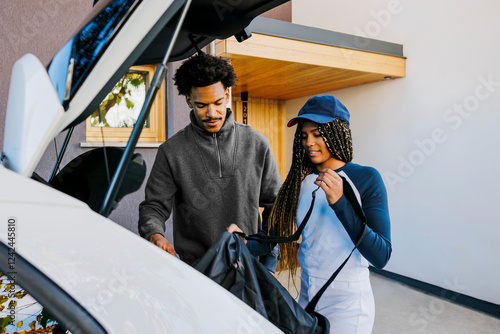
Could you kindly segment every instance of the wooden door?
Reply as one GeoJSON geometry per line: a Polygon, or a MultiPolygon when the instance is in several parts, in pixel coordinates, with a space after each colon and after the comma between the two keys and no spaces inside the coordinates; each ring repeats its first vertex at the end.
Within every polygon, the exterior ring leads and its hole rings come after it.
{"type": "MultiPolygon", "coordinates": [[[[286,179],[286,166],[284,146],[285,142],[285,115],[284,100],[279,100],[265,99],[249,98],[247,104],[247,115],[246,120],[248,125],[265,135],[268,139],[280,173],[282,180],[286,179]]],[[[236,121],[243,123],[243,104],[240,98],[233,96],[232,103],[236,121]]]]}

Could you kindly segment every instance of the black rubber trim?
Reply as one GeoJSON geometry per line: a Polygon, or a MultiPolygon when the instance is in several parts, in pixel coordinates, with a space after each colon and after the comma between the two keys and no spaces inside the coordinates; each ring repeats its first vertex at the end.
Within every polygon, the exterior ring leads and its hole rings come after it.
{"type": "Polygon", "coordinates": [[[379,270],[371,266],[368,268],[373,272],[382,276],[404,284],[450,302],[476,310],[500,319],[500,305],[489,302],[472,297],[450,290],[398,274],[383,270],[379,270]]]}

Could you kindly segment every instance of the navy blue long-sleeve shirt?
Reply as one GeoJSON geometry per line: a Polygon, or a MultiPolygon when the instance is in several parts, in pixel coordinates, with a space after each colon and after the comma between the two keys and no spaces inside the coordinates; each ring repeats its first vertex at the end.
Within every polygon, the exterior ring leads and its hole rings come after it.
{"type": "MultiPolygon", "coordinates": [[[[348,162],[346,165],[335,171],[338,173],[342,171],[346,174],[352,182],[359,193],[364,213],[366,217],[366,236],[358,248],[359,251],[375,268],[380,269],[386,265],[391,255],[392,250],[390,230],[390,221],[387,196],[386,190],[380,175],[374,168],[362,166],[348,162]]],[[[335,212],[345,229],[354,244],[358,241],[363,231],[363,221],[356,213],[351,203],[343,195],[338,201],[330,206],[335,212]]]]}
{"type": "MultiPolygon", "coordinates": [[[[362,218],[357,214],[345,194],[334,204],[329,205],[325,193],[321,188],[316,193],[316,200],[309,220],[302,233],[302,241],[298,253],[298,259],[304,273],[309,276],[327,279],[348,255],[361,236],[365,225],[362,218]]],[[[356,281],[368,278],[368,262],[379,269],[385,266],[390,257],[392,250],[390,239],[390,221],[389,217],[386,191],[380,175],[374,168],[362,166],[352,163],[348,163],[335,171],[340,175],[344,176],[360,201],[366,218],[366,236],[339,275],[337,280],[346,281],[356,281]]],[[[302,183],[297,216],[297,224],[301,224],[311,204],[312,193],[319,187],[314,183],[319,175],[311,174],[306,177],[302,183]]]]}
{"type": "MultiPolygon", "coordinates": [[[[388,206],[387,193],[380,175],[375,168],[363,166],[349,162],[344,166],[334,171],[348,178],[352,183],[352,187],[359,197],[366,220],[366,235],[358,249],[362,256],[376,268],[381,269],[387,264],[392,252],[390,229],[390,220],[388,206]]],[[[338,201],[330,206],[351,240],[352,244],[356,244],[362,234],[365,225],[362,219],[355,211],[352,204],[348,200],[344,194],[338,201]]],[[[309,183],[317,176],[309,175],[311,179],[303,184],[300,207],[305,214],[311,202],[311,192],[318,187],[309,183]]],[[[247,245],[254,255],[263,255],[269,253],[269,245],[263,245],[253,240],[249,240],[247,245]]],[[[316,213],[324,209],[319,208],[321,201],[315,204],[316,213]]],[[[328,215],[322,211],[322,219],[329,220],[328,215]]],[[[298,212],[298,218],[299,224],[303,217],[298,212]]],[[[321,239],[315,242],[320,243],[326,241],[321,239]]],[[[258,234],[266,234],[263,229],[258,234]]],[[[270,234],[275,235],[273,229],[270,234]]]]}

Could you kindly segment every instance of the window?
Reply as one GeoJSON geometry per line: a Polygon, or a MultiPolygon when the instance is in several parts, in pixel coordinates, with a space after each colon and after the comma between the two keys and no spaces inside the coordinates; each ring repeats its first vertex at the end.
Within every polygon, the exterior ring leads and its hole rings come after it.
{"type": "MultiPolygon", "coordinates": [[[[92,142],[118,143],[127,141],[137,120],[154,74],[156,70],[156,66],[152,65],[132,66],[126,74],[125,74],[101,103],[98,110],[86,119],[86,142],[92,142]]],[[[139,142],[146,143],[163,142],[165,139],[165,85],[164,81],[157,93],[148,118],[145,124],[140,137],[139,142]]]]}

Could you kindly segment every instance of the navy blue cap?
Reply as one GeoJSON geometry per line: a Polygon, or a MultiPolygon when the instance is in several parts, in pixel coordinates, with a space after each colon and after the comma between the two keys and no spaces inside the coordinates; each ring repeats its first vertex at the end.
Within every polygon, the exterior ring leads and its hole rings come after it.
{"type": "Polygon", "coordinates": [[[322,124],[330,122],[338,118],[345,121],[349,124],[350,113],[347,109],[335,96],[329,95],[318,95],[309,99],[300,110],[297,117],[290,120],[287,125],[289,128],[298,122],[303,119],[312,121],[316,123],[322,124]]]}

